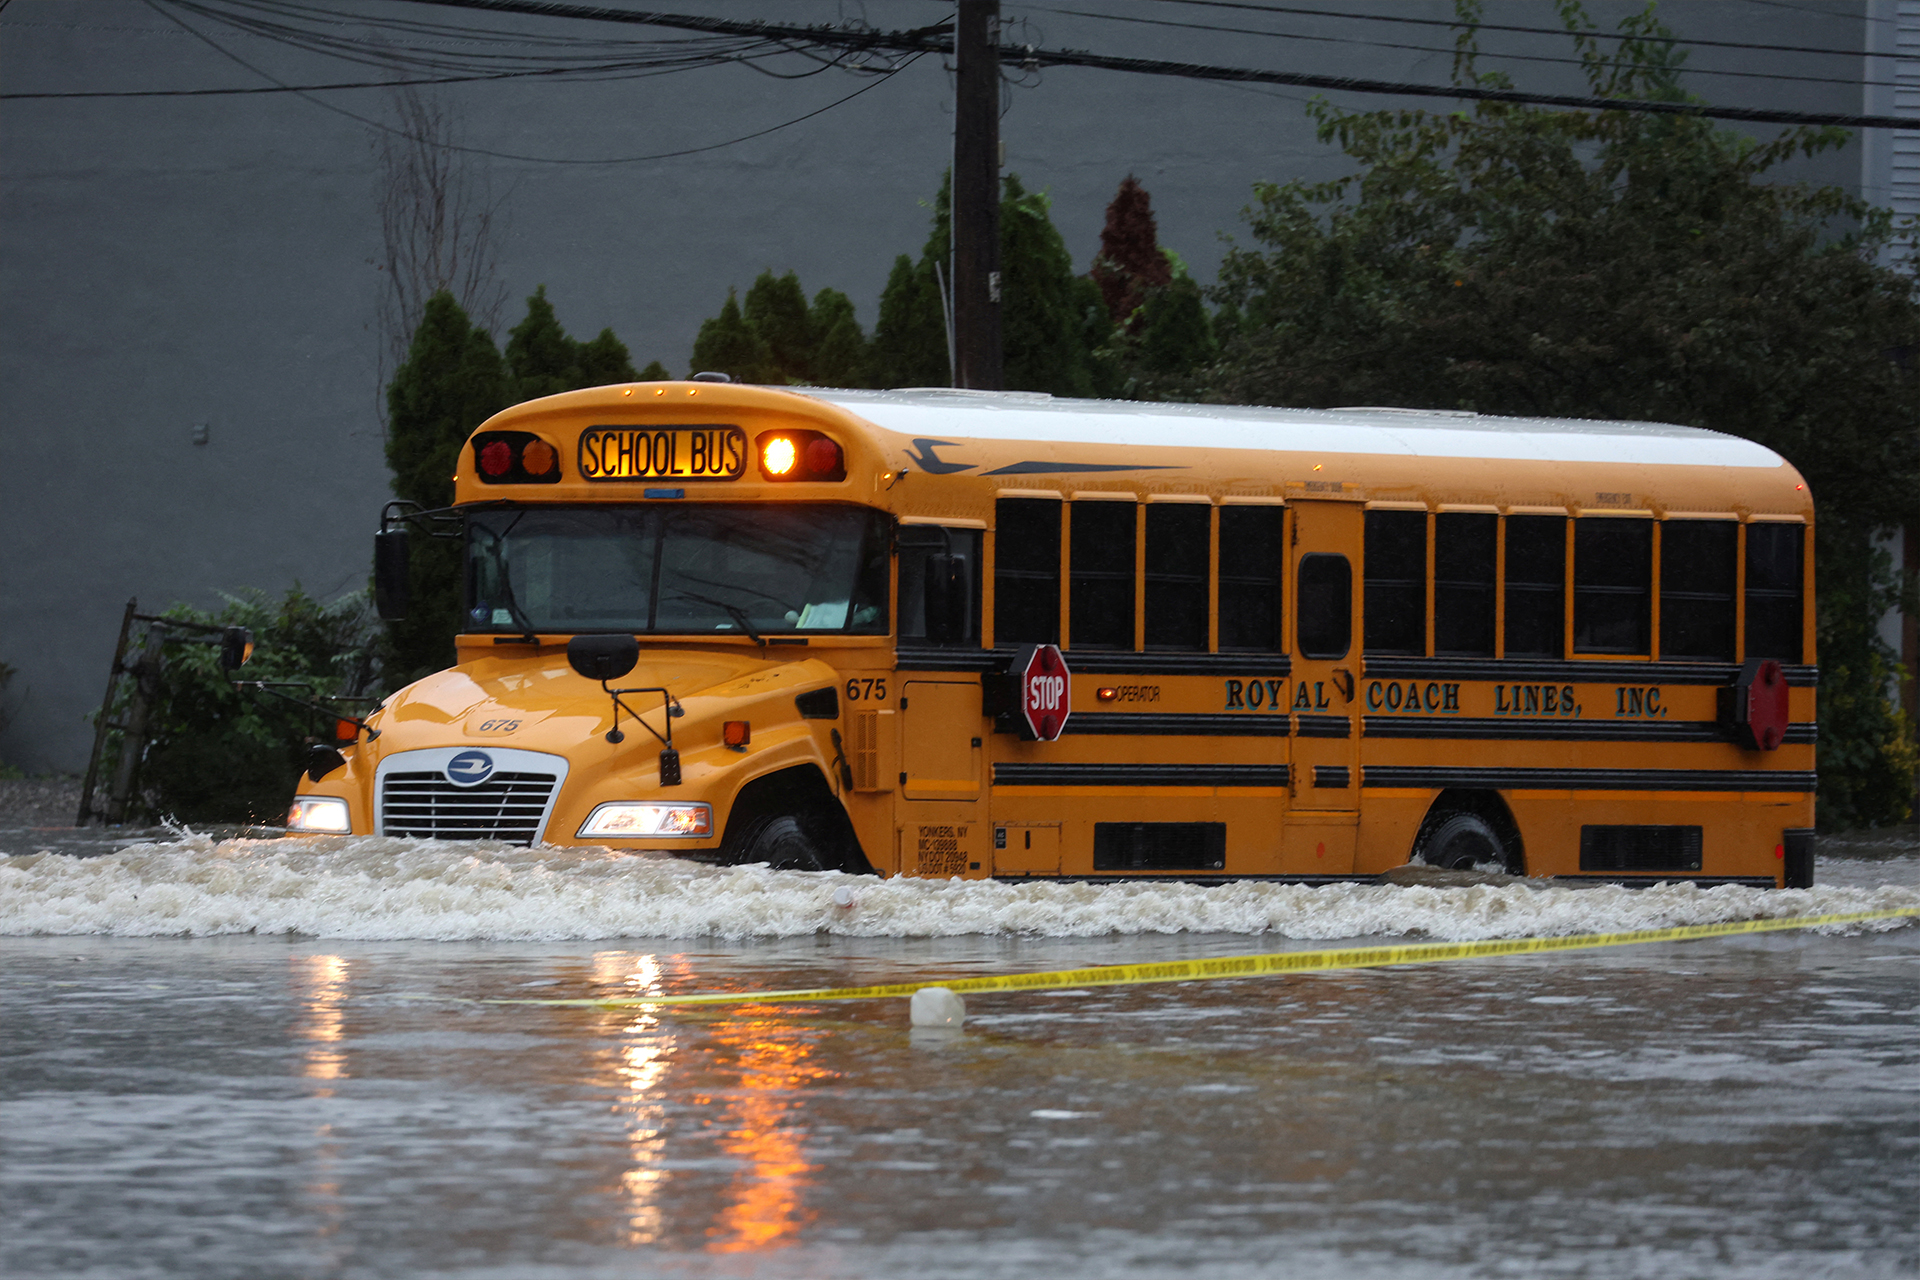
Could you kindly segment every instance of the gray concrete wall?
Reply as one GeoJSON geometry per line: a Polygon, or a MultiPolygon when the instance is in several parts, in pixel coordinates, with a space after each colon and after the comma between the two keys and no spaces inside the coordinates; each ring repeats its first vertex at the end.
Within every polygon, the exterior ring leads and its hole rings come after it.
{"type": "MultiPolygon", "coordinates": [[[[19,670],[1,705],[0,759],[32,771],[82,768],[123,602],[217,606],[221,590],[303,586],[326,599],[364,582],[370,531],[388,491],[378,414],[378,228],[370,129],[294,96],[0,99],[0,442],[6,497],[0,516],[0,660],[19,670]]],[[[683,371],[698,323],[765,267],[848,292],[868,326],[894,254],[918,252],[950,143],[949,76],[932,56],[848,104],[767,137],[681,159],[632,164],[554,164],[475,158],[507,216],[499,261],[510,326],[540,283],[576,337],[611,325],[641,365],[655,357],[683,371]]],[[[1055,220],[1084,268],[1118,180],[1133,171],[1153,194],[1163,241],[1208,279],[1255,181],[1335,176],[1347,167],[1302,115],[1309,94],[1059,68],[1007,93],[1007,166],[1053,196],[1055,220]]],[[[614,82],[509,81],[441,89],[471,145],[537,157],[591,160],[704,146],[794,118],[860,86],[844,72],[780,81],[734,66],[614,82]]],[[[1095,20],[1006,0],[1007,19],[1027,19],[1034,42],[1138,56],[1445,83],[1450,59],[1446,30],[1115,0],[1095,20]],[[1363,43],[1278,40],[1113,21],[1121,16],[1272,29],[1363,43]]],[[[0,12],[0,86],[8,93],[259,85],[260,79],[137,0],[14,0],[0,12]]],[[[1761,73],[1756,79],[1692,75],[1694,91],[1713,102],[1859,111],[1860,59],[1700,49],[1690,66],[1761,73]]],[[[1683,36],[1862,49],[1861,5],[1691,0],[1666,7],[1683,36]]],[[[933,23],[950,10],[934,0],[678,2],[681,11],[828,22],[851,13],[888,29],[933,23]]],[[[369,70],[191,19],[228,50],[286,82],[370,79],[369,70]]],[[[620,39],[661,32],[509,18],[373,0],[338,6],[355,14],[620,39]]],[[[1489,59],[1527,89],[1581,91],[1571,66],[1489,59]]],[[[1796,177],[1857,185],[1860,158],[1842,153],[1799,166],[1796,177]]],[[[1486,49],[1565,58],[1565,39],[1488,34],[1486,49]]],[[[390,117],[387,94],[374,89],[316,95],[359,114],[390,117]]],[[[1547,5],[1493,0],[1488,21],[1552,25],[1547,5]]],[[[1377,0],[1368,12],[1446,18],[1449,4],[1377,0]]],[[[1626,5],[1596,4],[1595,15],[1610,22],[1626,5]]],[[[1342,95],[1355,108],[1384,100],[1342,95]]]]}

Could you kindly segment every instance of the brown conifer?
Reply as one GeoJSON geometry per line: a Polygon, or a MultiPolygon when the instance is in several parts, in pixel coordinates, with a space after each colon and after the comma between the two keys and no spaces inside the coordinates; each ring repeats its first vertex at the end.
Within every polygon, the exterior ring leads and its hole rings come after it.
{"type": "Polygon", "coordinates": [[[1172,267],[1157,243],[1157,231],[1148,193],[1130,173],[1123,181],[1106,212],[1106,222],[1101,235],[1101,251],[1096,257],[1090,273],[1099,288],[1113,323],[1131,330],[1138,324],[1138,312],[1150,290],[1168,285],[1172,279],[1172,267]]]}

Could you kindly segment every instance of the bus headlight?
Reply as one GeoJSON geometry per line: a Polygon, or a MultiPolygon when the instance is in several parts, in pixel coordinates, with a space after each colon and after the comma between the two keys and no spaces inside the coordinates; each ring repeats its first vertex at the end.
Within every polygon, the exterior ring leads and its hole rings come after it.
{"type": "Polygon", "coordinates": [[[665,837],[694,838],[709,837],[712,833],[712,815],[710,806],[703,803],[667,803],[609,802],[598,805],[578,832],[578,838],[665,837]]]}
{"type": "Polygon", "coordinates": [[[350,833],[351,827],[347,800],[337,797],[315,796],[297,796],[293,801],[286,820],[287,830],[344,834],[350,833]]]}

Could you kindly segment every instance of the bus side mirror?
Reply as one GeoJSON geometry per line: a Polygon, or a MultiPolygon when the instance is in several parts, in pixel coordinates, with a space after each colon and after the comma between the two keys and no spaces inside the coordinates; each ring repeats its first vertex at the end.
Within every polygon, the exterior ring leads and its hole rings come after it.
{"type": "Polygon", "coordinates": [[[404,620],[410,603],[410,558],[409,535],[405,529],[383,530],[375,534],[374,575],[374,590],[376,609],[382,619],[390,622],[404,620]]]}
{"type": "Polygon", "coordinates": [[[936,644],[952,644],[964,638],[969,590],[965,559],[946,553],[931,553],[925,559],[924,603],[927,639],[936,644]]]}
{"type": "Polygon", "coordinates": [[[219,660],[223,671],[235,671],[249,661],[254,649],[254,639],[250,630],[237,626],[229,626],[221,632],[219,660]]]}

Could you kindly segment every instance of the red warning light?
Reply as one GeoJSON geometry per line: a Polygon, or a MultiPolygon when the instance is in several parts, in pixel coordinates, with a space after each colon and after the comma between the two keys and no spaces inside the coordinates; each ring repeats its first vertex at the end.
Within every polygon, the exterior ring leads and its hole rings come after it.
{"type": "Polygon", "coordinates": [[[839,445],[831,439],[821,437],[810,442],[805,448],[805,463],[807,470],[817,475],[825,475],[839,470],[842,465],[842,453],[839,445]]]}
{"type": "Polygon", "coordinates": [[[505,475],[513,467],[513,455],[511,447],[504,441],[496,440],[483,447],[479,452],[479,467],[485,474],[496,477],[505,475]]]}

